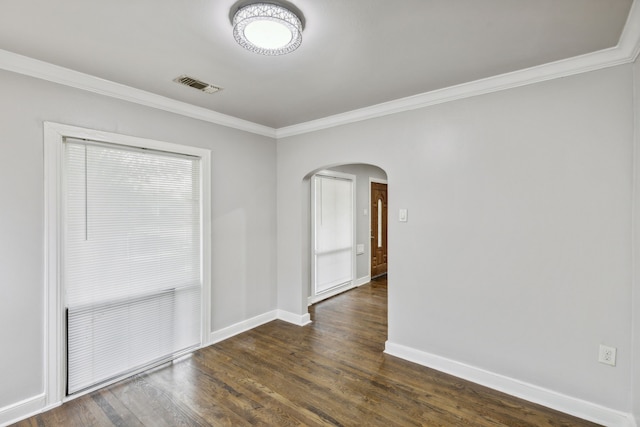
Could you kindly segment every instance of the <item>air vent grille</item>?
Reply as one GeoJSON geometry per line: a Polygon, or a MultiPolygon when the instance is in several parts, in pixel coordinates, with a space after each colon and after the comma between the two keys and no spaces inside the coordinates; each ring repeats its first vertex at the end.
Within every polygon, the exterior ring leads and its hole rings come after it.
{"type": "Polygon", "coordinates": [[[175,82],[197,89],[206,93],[214,93],[223,89],[213,85],[202,81],[198,79],[186,75],[182,75],[172,80],[175,82]]]}

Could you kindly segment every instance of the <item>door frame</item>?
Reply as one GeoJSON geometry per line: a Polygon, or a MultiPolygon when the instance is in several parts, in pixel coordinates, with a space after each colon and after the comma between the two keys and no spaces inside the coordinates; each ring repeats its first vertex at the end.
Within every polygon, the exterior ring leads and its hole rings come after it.
{"type": "MultiPolygon", "coordinates": [[[[371,192],[371,184],[374,183],[387,184],[387,199],[389,191],[388,186],[388,180],[370,177],[368,187],[368,205],[367,209],[370,210],[372,201],[371,192]]],[[[369,277],[371,281],[372,275],[371,269],[372,267],[371,263],[372,251],[372,247],[371,240],[369,237],[368,241],[368,265],[369,277]]],[[[373,212],[369,212],[369,235],[370,237],[373,231],[372,226],[372,218],[373,212]]],[[[388,205],[388,200],[387,203],[387,241],[388,239],[388,220],[389,216],[388,205]]],[[[387,254],[388,252],[388,241],[387,243],[387,254]]]]}

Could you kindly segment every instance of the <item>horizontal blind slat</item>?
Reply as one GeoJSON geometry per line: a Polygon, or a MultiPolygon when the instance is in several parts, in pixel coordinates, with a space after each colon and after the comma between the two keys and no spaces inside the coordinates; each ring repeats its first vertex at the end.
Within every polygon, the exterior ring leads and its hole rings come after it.
{"type": "Polygon", "coordinates": [[[63,274],[68,315],[68,391],[73,393],[199,344],[201,291],[199,162],[197,158],[149,150],[134,150],[107,144],[68,140],[65,144],[65,197],[64,264],[63,274]]]}

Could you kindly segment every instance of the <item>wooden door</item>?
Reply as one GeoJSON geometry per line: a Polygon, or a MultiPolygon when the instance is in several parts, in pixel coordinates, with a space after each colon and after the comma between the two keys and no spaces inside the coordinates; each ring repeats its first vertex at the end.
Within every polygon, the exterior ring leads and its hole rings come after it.
{"type": "Polygon", "coordinates": [[[371,185],[371,207],[370,211],[371,219],[371,277],[373,278],[387,273],[387,207],[388,203],[387,190],[387,184],[373,182],[371,185]]]}

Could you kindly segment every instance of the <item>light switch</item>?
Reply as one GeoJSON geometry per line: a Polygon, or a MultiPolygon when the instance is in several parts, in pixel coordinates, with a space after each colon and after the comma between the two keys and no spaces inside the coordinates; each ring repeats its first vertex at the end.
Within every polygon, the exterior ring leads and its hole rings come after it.
{"type": "Polygon", "coordinates": [[[363,211],[364,216],[367,216],[368,214],[368,209],[366,208],[364,208],[364,213],[363,211]]]}
{"type": "Polygon", "coordinates": [[[365,245],[363,244],[357,244],[356,247],[356,253],[357,255],[364,254],[365,250],[365,245]]]}
{"type": "Polygon", "coordinates": [[[407,222],[408,218],[408,213],[407,209],[399,209],[399,221],[402,222],[407,222]]]}

